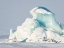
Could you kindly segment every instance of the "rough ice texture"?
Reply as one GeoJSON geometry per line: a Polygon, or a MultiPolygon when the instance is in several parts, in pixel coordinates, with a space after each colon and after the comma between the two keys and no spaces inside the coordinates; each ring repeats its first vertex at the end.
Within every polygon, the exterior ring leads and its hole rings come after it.
{"type": "Polygon", "coordinates": [[[11,29],[10,31],[9,42],[19,41],[24,42],[30,42],[43,43],[64,43],[64,24],[61,24],[56,21],[54,13],[51,12],[51,11],[44,7],[35,7],[35,8],[30,11],[30,12],[33,17],[34,18],[27,18],[24,23],[20,26],[18,26],[16,31],[15,31],[11,29]]]}

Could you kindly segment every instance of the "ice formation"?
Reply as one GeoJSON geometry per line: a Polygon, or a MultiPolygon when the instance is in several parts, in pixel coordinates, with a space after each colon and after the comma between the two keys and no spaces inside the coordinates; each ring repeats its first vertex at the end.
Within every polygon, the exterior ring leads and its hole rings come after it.
{"type": "Polygon", "coordinates": [[[24,23],[20,26],[17,27],[17,30],[13,30],[11,29],[10,31],[9,42],[12,43],[16,41],[23,42],[30,42],[43,43],[64,43],[64,24],[61,24],[56,21],[54,13],[47,9],[48,8],[42,7],[36,7],[34,8],[33,8],[30,12],[33,17],[34,18],[27,18],[24,23]]]}

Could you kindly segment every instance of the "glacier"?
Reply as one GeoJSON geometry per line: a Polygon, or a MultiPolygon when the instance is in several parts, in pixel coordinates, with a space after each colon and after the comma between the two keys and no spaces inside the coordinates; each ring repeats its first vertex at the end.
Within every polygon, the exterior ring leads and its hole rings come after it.
{"type": "Polygon", "coordinates": [[[9,42],[10,43],[17,42],[15,41],[20,42],[29,42],[42,43],[64,43],[64,24],[58,23],[55,18],[55,14],[46,8],[44,7],[37,7],[33,8],[30,12],[30,14],[34,17],[30,18],[27,18],[24,23],[20,26],[17,27],[17,30],[10,29],[10,34],[8,43],[9,42]]]}

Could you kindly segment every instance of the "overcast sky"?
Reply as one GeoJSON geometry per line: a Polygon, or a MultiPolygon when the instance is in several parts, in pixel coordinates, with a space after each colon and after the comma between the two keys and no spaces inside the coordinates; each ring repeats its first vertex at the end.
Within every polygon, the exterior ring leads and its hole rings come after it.
{"type": "Polygon", "coordinates": [[[59,22],[64,24],[64,0],[0,0],[0,33],[5,33],[3,32],[9,33],[10,28],[15,29],[18,27],[16,26],[20,26],[25,20],[25,19],[29,17],[29,18],[32,17],[30,13],[30,10],[35,7],[40,6],[46,7],[47,8],[53,12],[54,13],[55,13],[56,20],[59,22]]]}

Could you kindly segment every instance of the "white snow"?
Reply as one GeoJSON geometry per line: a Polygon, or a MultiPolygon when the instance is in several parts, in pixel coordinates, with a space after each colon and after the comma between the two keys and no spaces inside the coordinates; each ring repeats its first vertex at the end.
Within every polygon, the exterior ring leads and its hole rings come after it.
{"type": "Polygon", "coordinates": [[[34,12],[39,13],[48,14],[52,14],[51,13],[46,11],[47,10],[41,9],[39,9],[34,12]]]}

